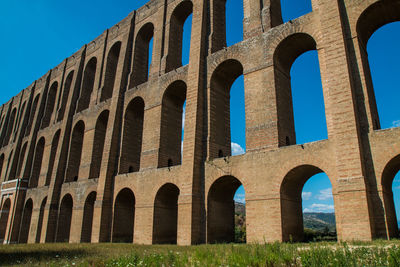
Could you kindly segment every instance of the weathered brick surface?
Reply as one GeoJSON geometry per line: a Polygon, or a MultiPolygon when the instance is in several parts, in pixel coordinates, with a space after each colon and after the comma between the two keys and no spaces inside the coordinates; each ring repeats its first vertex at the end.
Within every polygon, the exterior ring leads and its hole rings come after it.
{"type": "Polygon", "coordinates": [[[1,190],[0,239],[5,243],[28,242],[132,242],[140,244],[175,243],[183,245],[211,242],[232,241],[234,191],[242,184],[246,190],[247,242],[270,242],[302,239],[301,191],[305,182],[315,173],[326,172],[332,184],[339,240],[366,240],[398,237],[398,232],[391,186],[395,175],[400,169],[400,129],[379,130],[379,121],[365,45],[372,33],[383,25],[400,19],[400,1],[354,0],[312,0],[313,12],[287,23],[282,24],[280,0],[244,0],[244,41],[226,48],[225,0],[152,0],[75,53],[9,101],[0,107],[0,162],[1,190]],[[308,50],[318,50],[329,139],[302,145],[296,145],[289,69],[296,58],[308,50]],[[229,89],[234,80],[244,74],[247,154],[231,157],[230,142],[229,89]],[[181,43],[183,22],[192,13],[193,19],[189,65],[181,65],[181,43]],[[186,100],[186,109],[183,148],[181,142],[182,107],[186,100]],[[152,62],[148,70],[148,47],[151,37],[153,41],[152,62]]]}

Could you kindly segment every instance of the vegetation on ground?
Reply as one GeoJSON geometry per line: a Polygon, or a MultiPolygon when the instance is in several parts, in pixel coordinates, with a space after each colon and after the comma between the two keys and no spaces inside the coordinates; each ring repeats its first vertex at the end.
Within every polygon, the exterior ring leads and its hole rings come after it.
{"type": "Polygon", "coordinates": [[[0,265],[5,266],[119,266],[225,266],[311,266],[400,266],[400,241],[376,241],[365,243],[360,242],[354,243],[336,243],[332,242],[310,243],[297,243],[293,244],[285,243],[278,243],[259,245],[231,244],[203,245],[186,247],[169,245],[161,246],[142,246],[130,244],[61,244],[4,245],[0,246],[0,265]]]}

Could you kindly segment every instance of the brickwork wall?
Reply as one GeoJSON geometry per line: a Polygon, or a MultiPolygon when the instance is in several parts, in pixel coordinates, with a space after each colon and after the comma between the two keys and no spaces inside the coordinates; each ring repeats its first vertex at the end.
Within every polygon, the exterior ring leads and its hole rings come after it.
{"type": "Polygon", "coordinates": [[[324,171],[332,183],[338,240],[364,240],[399,237],[391,187],[395,175],[400,169],[400,128],[381,131],[376,105],[366,49],[366,43],[374,31],[388,23],[400,20],[400,1],[356,0],[312,0],[312,12],[283,25],[279,0],[244,0],[244,41],[226,48],[225,0],[152,0],[86,45],[0,107],[0,164],[1,190],[0,241],[4,243],[83,242],[133,242],[138,244],[171,243],[183,245],[233,241],[233,193],[242,184],[246,190],[247,243],[299,240],[303,237],[301,198],[302,186],[313,175],[324,171]],[[329,139],[296,146],[289,68],[299,55],[310,50],[318,51],[329,139]],[[235,79],[244,74],[247,154],[231,157],[229,102],[230,88],[235,79]],[[189,65],[182,66],[182,33],[184,20],[193,14],[189,65]],[[183,105],[186,101],[183,148],[181,142],[183,105]],[[149,47],[151,38],[153,42],[152,56],[149,47]]]}

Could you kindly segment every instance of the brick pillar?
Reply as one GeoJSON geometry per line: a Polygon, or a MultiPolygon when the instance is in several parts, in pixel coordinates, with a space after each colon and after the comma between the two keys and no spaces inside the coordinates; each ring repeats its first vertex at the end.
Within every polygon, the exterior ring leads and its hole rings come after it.
{"type": "Polygon", "coordinates": [[[29,231],[28,239],[27,243],[30,244],[35,243],[36,239],[38,223],[39,220],[40,208],[41,203],[34,203],[34,206],[32,211],[30,228],[29,231]]]}
{"type": "Polygon", "coordinates": [[[157,168],[158,164],[159,151],[160,139],[160,131],[161,115],[162,105],[146,109],[145,107],[143,125],[142,145],[142,149],[140,163],[140,169],[143,170],[151,168],[157,168]],[[154,127],[155,124],[158,127],[154,127]]]}
{"type": "Polygon", "coordinates": [[[153,227],[153,221],[154,203],[150,201],[147,205],[143,203],[142,204],[137,204],[135,207],[134,230],[134,243],[139,244],[152,245],[153,227]]]}
{"type": "Polygon", "coordinates": [[[279,147],[278,119],[275,84],[274,67],[270,65],[270,67],[246,74],[244,74],[245,93],[246,113],[246,151],[249,152],[261,149],[269,148],[273,149],[279,147]]]}
{"type": "Polygon", "coordinates": [[[351,84],[349,69],[345,68],[348,64],[345,46],[344,32],[337,2],[328,0],[314,1],[313,5],[319,2],[318,7],[323,15],[320,22],[323,44],[318,44],[320,60],[322,82],[324,90],[324,95],[327,103],[326,110],[329,138],[335,145],[336,167],[337,193],[335,207],[338,230],[338,239],[343,241],[350,240],[371,240],[373,235],[370,218],[371,212],[369,207],[363,158],[361,156],[360,138],[358,117],[354,93],[351,84]]]}
{"type": "Polygon", "coordinates": [[[115,80],[110,106],[110,110],[107,128],[105,136],[102,161],[98,183],[96,200],[94,204],[91,243],[105,242],[109,242],[111,238],[113,196],[113,177],[118,171],[117,157],[120,144],[120,136],[122,121],[123,106],[122,91],[126,90],[129,73],[131,54],[130,46],[132,45],[133,25],[130,24],[121,29],[124,35],[122,39],[121,47],[115,80]]]}
{"type": "MultiPolygon", "coordinates": [[[[18,185],[15,192],[13,194],[11,204],[9,220],[4,243],[17,243],[19,238],[20,227],[21,223],[24,206],[25,198],[25,191],[19,189],[19,185],[18,185]]],[[[21,180],[18,182],[22,182],[21,180]]]]}
{"type": "MultiPolygon", "coordinates": [[[[83,218],[83,205],[80,203],[74,203],[72,214],[71,223],[70,234],[69,243],[80,243],[81,239],[82,226],[83,218]]],[[[74,201],[79,201],[79,198],[74,201]]]]}
{"type": "Polygon", "coordinates": [[[282,24],[281,7],[280,0],[243,0],[244,8],[244,40],[258,35],[269,30],[270,29],[281,24],[282,24]]]}
{"type": "MultiPolygon", "coordinates": [[[[92,128],[90,129],[85,128],[82,147],[81,161],[80,163],[78,179],[88,179],[89,177],[90,170],[92,158],[93,143],[95,132],[95,128],[93,128],[96,122],[97,118],[93,118],[93,126],[91,123],[92,128]]],[[[90,126],[87,123],[86,127],[90,126]]]]}
{"type": "Polygon", "coordinates": [[[183,149],[183,159],[181,171],[182,175],[181,180],[186,181],[188,177],[192,177],[191,183],[183,183],[180,189],[180,194],[178,204],[178,239],[177,241],[179,245],[187,245],[201,243],[205,241],[205,218],[204,195],[204,185],[202,179],[202,170],[204,167],[202,161],[204,157],[203,150],[204,123],[203,119],[205,90],[204,69],[205,64],[204,60],[207,52],[205,48],[205,44],[207,35],[207,1],[195,1],[193,9],[193,18],[189,67],[188,71],[186,109],[185,129],[183,149]]]}
{"type": "Polygon", "coordinates": [[[272,196],[268,199],[252,199],[246,198],[246,227],[247,231],[246,233],[247,243],[260,243],[282,241],[282,228],[281,211],[280,196],[272,196]]]}

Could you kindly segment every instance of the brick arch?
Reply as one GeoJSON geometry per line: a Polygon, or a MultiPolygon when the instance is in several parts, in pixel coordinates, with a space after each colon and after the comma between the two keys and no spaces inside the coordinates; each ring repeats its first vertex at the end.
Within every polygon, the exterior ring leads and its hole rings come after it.
{"type": "Polygon", "coordinates": [[[94,210],[94,206],[96,199],[97,194],[95,191],[91,191],[86,198],[84,205],[83,218],[82,225],[81,238],[81,242],[91,242],[92,233],[93,217],[94,210]]]}
{"type": "Polygon", "coordinates": [[[107,129],[108,122],[109,118],[109,110],[104,110],[98,117],[95,127],[95,131],[93,143],[92,156],[92,160],[91,162],[89,178],[96,178],[100,176],[101,166],[102,161],[103,157],[103,153],[105,140],[107,129]]]}
{"type": "MultiPolygon", "coordinates": [[[[303,223],[302,200],[302,190],[306,182],[313,176],[320,173],[325,173],[322,169],[313,165],[308,165],[306,164],[295,167],[288,172],[282,181],[280,188],[282,232],[282,240],[287,241],[291,240],[298,241],[303,241],[303,223]]],[[[334,191],[334,181],[328,176],[331,182],[332,187],[332,191],[334,191]]]]}
{"type": "Polygon", "coordinates": [[[42,230],[43,224],[44,215],[46,203],[47,203],[47,197],[48,196],[44,197],[40,203],[41,203],[39,211],[39,214],[37,228],[36,234],[35,243],[40,243],[42,230]]]}
{"type": "Polygon", "coordinates": [[[3,204],[1,208],[0,221],[0,243],[4,243],[3,242],[5,238],[6,231],[9,217],[9,214],[11,206],[11,202],[10,198],[7,198],[3,203],[3,204]]]}
{"type": "Polygon", "coordinates": [[[178,80],[169,85],[164,92],[162,100],[161,117],[160,140],[160,147],[159,152],[158,167],[169,167],[181,164],[181,152],[182,130],[182,123],[183,107],[186,100],[187,88],[186,83],[181,80],[178,80]]]}
{"type": "Polygon", "coordinates": [[[358,38],[361,44],[365,48],[368,41],[374,32],[386,24],[400,20],[400,2],[396,1],[379,1],[369,5],[361,14],[357,20],[357,25],[356,23],[358,38]]]}
{"type": "Polygon", "coordinates": [[[48,127],[50,123],[51,118],[53,113],[58,87],[58,83],[56,80],[51,86],[48,92],[46,102],[45,110],[44,115],[42,119],[41,129],[48,127]]]}
{"type": "Polygon", "coordinates": [[[31,175],[29,181],[29,186],[30,188],[34,188],[38,186],[40,176],[42,167],[43,156],[44,152],[45,144],[45,138],[41,137],[37,143],[35,148],[33,165],[32,166],[31,175]]]}
{"type": "Polygon", "coordinates": [[[227,59],[218,65],[212,73],[210,78],[209,91],[209,140],[208,157],[212,159],[231,155],[230,111],[230,90],[235,80],[243,74],[243,66],[241,62],[235,59],[227,59]]]}
{"type": "Polygon", "coordinates": [[[28,123],[26,127],[25,136],[29,136],[35,116],[36,116],[36,112],[38,104],[40,98],[40,94],[38,94],[34,99],[30,112],[29,117],[28,123]]]}
{"type": "Polygon", "coordinates": [[[96,57],[92,57],[87,63],[84,71],[82,84],[79,97],[78,105],[76,110],[76,114],[88,108],[89,107],[91,95],[93,91],[95,84],[94,85],[97,68],[97,59],[96,57]]]}
{"type": "Polygon", "coordinates": [[[392,187],[393,181],[396,175],[400,170],[400,155],[397,155],[388,162],[384,168],[382,174],[380,178],[381,180],[382,192],[385,210],[386,221],[387,233],[390,238],[399,238],[399,231],[398,227],[393,195],[392,187]]]}
{"type": "Polygon", "coordinates": [[[31,198],[30,198],[25,202],[25,206],[24,206],[22,218],[20,231],[19,236],[19,243],[27,243],[28,241],[29,234],[31,223],[32,214],[33,208],[33,202],[31,198]]]}
{"type": "Polygon", "coordinates": [[[0,156],[0,181],[4,181],[6,179],[2,179],[3,177],[3,175],[2,175],[4,163],[5,155],[3,152],[0,156]]]}
{"type": "Polygon", "coordinates": [[[81,159],[83,146],[85,127],[84,121],[80,120],[75,125],[72,132],[69,150],[68,163],[65,176],[65,182],[70,182],[78,180],[79,171],[81,159]]]}
{"type": "Polygon", "coordinates": [[[70,90],[72,86],[72,83],[74,75],[74,71],[70,71],[69,74],[68,74],[63,87],[62,96],[60,90],[59,104],[61,100],[61,105],[60,105],[58,110],[57,121],[61,121],[62,120],[64,116],[70,90]]]}
{"type": "Polygon", "coordinates": [[[73,209],[73,199],[71,195],[67,194],[62,198],[59,210],[57,229],[56,242],[69,242],[70,237],[71,221],[73,209]]]}
{"type": "Polygon", "coordinates": [[[112,97],[114,87],[119,59],[121,47],[121,41],[117,41],[111,48],[108,53],[106,65],[104,84],[101,94],[100,101],[103,102],[112,97]]]}
{"type": "Polygon", "coordinates": [[[128,188],[123,188],[125,189],[120,190],[115,200],[114,209],[112,237],[112,242],[132,243],[134,234],[135,205],[136,202],[135,195],[132,190],[128,188]]]}
{"type": "Polygon", "coordinates": [[[126,173],[135,172],[139,171],[140,167],[140,162],[142,146],[143,127],[144,117],[144,113],[145,105],[144,100],[140,97],[134,97],[129,103],[126,109],[124,117],[123,135],[122,140],[120,162],[120,173],[126,173]],[[136,138],[132,138],[133,135],[136,138]]]}
{"type": "MultiPolygon", "coordinates": [[[[368,103],[371,115],[372,123],[372,128],[376,130],[381,128],[377,105],[373,86],[369,60],[367,52],[367,44],[373,33],[383,26],[392,22],[400,21],[400,3],[397,1],[378,1],[367,6],[358,17],[355,27],[357,32],[358,41],[362,66],[366,85],[366,93],[368,96],[368,103]]],[[[363,3],[365,6],[367,3],[363,3]]]]}
{"type": "Polygon", "coordinates": [[[150,22],[142,26],[138,32],[135,39],[133,59],[132,74],[129,88],[132,88],[148,81],[148,72],[149,71],[148,66],[149,53],[150,47],[149,49],[150,42],[154,35],[154,25],[150,22]]]}
{"type": "Polygon", "coordinates": [[[193,13],[193,4],[191,0],[186,0],[177,5],[172,13],[170,18],[169,29],[168,52],[166,62],[165,73],[178,68],[182,66],[183,27],[185,22],[189,16],[193,13]]]}
{"type": "Polygon", "coordinates": [[[317,50],[317,44],[314,38],[310,35],[306,33],[295,33],[288,36],[280,42],[274,51],[273,55],[275,91],[277,101],[278,131],[279,146],[286,146],[296,144],[296,136],[294,124],[293,102],[292,97],[291,78],[290,73],[292,65],[299,56],[308,51],[317,50]]]}
{"type": "Polygon", "coordinates": [[[172,183],[166,183],[158,189],[154,202],[153,229],[153,237],[152,244],[177,244],[178,202],[180,191],[176,185],[172,183]]]}
{"type": "Polygon", "coordinates": [[[234,229],[235,225],[234,220],[234,197],[235,193],[240,186],[244,184],[239,179],[230,175],[223,176],[215,180],[211,185],[208,191],[207,200],[207,243],[227,243],[234,242],[235,238],[234,233],[234,229]]]}
{"type": "Polygon", "coordinates": [[[3,141],[3,146],[4,146],[8,145],[10,138],[14,128],[15,119],[17,110],[15,107],[12,111],[8,121],[6,134],[3,141]]]}
{"type": "MultiPolygon", "coordinates": [[[[28,142],[25,142],[22,147],[22,148],[20,152],[18,163],[16,171],[16,177],[19,178],[20,178],[21,173],[23,164],[25,159],[26,150],[27,148],[28,142]]],[[[0,172],[1,174],[1,170],[0,168],[0,172]]]]}
{"type": "MultiPolygon", "coordinates": [[[[19,113],[18,120],[16,128],[16,131],[18,131],[22,118],[25,114],[24,112],[25,112],[26,105],[26,101],[24,102],[23,103],[19,113]]],[[[15,136],[14,134],[14,141],[13,139],[14,143],[17,137],[17,133],[15,136]]]]}
{"type": "Polygon", "coordinates": [[[54,135],[51,145],[50,158],[49,156],[47,175],[46,174],[45,186],[46,186],[50,185],[51,179],[53,173],[53,169],[54,167],[56,154],[59,142],[61,131],[62,130],[58,130],[54,135]]]}

